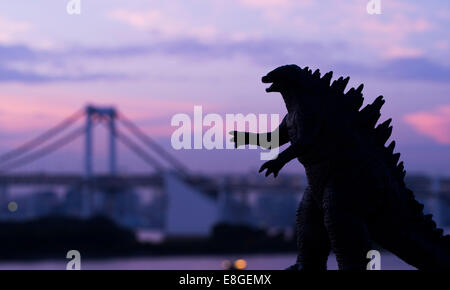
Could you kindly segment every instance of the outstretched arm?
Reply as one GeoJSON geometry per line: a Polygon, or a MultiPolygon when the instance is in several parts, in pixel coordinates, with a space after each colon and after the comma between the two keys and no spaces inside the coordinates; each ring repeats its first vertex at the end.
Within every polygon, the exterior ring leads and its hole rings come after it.
{"type": "Polygon", "coordinates": [[[272,172],[276,178],[282,167],[296,157],[300,157],[305,154],[305,151],[309,149],[313,146],[315,140],[317,140],[319,134],[322,126],[322,122],[318,118],[314,118],[307,121],[297,123],[297,131],[295,135],[299,137],[293,142],[292,141],[290,146],[285,150],[279,154],[277,158],[268,161],[264,163],[261,167],[259,171],[260,173],[267,169],[265,176],[269,176],[272,172]]]}
{"type": "Polygon", "coordinates": [[[230,131],[229,134],[233,136],[231,141],[235,143],[236,148],[242,145],[256,145],[261,147],[267,149],[275,148],[283,145],[289,142],[289,138],[288,133],[286,122],[286,116],[284,118],[278,127],[273,132],[261,133],[244,132],[236,131],[230,131]],[[278,137],[278,142],[276,141],[278,137]]]}

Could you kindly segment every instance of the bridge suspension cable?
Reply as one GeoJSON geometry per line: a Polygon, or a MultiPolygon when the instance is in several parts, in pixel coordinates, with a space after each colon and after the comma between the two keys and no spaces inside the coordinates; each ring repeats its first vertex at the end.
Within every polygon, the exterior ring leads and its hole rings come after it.
{"type": "Polygon", "coordinates": [[[81,126],[72,131],[68,134],[57,140],[51,143],[39,150],[31,153],[15,161],[11,162],[0,168],[0,172],[5,172],[13,170],[26,165],[47,155],[61,148],[71,142],[84,133],[84,126],[81,126]]]}
{"type": "MultiPolygon", "coordinates": [[[[64,136],[51,143],[50,141],[60,135],[82,117],[86,115],[86,109],[81,109],[48,130],[34,138],[12,150],[0,155],[0,174],[9,171],[22,167],[43,157],[44,157],[66,145],[87,132],[87,125],[82,125],[64,136]]],[[[142,147],[131,138],[119,130],[111,131],[112,137],[116,138],[145,162],[158,171],[164,171],[164,166],[158,159],[153,157],[149,152],[153,153],[175,169],[182,176],[188,176],[188,169],[160,145],[149,136],[142,131],[139,127],[120,113],[114,115],[125,128],[130,133],[151,150],[149,151],[142,147]]],[[[93,122],[93,126],[97,124],[103,122],[93,122]]],[[[104,111],[98,110],[99,114],[104,111]]],[[[110,131],[115,129],[107,128],[110,131]]]]}
{"type": "Polygon", "coordinates": [[[166,150],[140,129],[132,122],[123,115],[124,114],[119,113],[118,118],[119,121],[134,135],[155,152],[162,158],[176,169],[180,173],[185,176],[189,175],[188,174],[188,169],[179,161],[169,154],[166,150]]]}
{"type": "Polygon", "coordinates": [[[84,110],[79,110],[55,126],[29,141],[10,151],[0,155],[0,163],[4,163],[10,160],[18,157],[30,151],[44,143],[55,136],[69,127],[79,119],[84,114],[84,110]]]}
{"type": "Polygon", "coordinates": [[[118,139],[120,141],[126,146],[134,153],[138,156],[144,161],[158,171],[163,171],[163,167],[161,163],[160,163],[155,159],[147,153],[136,143],[124,134],[118,130],[116,132],[116,136],[118,139]]]}

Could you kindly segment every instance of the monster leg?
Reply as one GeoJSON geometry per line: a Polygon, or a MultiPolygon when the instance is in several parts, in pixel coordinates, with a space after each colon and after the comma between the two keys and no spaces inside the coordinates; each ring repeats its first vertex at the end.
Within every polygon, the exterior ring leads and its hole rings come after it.
{"type": "Polygon", "coordinates": [[[337,262],[340,270],[362,270],[366,269],[368,260],[366,258],[367,253],[371,248],[371,243],[369,237],[369,233],[363,216],[355,207],[360,204],[354,198],[356,193],[351,188],[347,188],[347,191],[343,191],[340,186],[329,186],[324,190],[323,205],[325,225],[330,239],[332,249],[336,256],[337,262]]]}
{"type": "Polygon", "coordinates": [[[296,223],[297,231],[297,241],[298,251],[297,264],[299,269],[310,270],[326,270],[327,262],[330,251],[330,243],[326,229],[324,225],[324,219],[323,214],[317,203],[313,198],[310,188],[308,187],[305,192],[297,210],[297,219],[296,223]]]}

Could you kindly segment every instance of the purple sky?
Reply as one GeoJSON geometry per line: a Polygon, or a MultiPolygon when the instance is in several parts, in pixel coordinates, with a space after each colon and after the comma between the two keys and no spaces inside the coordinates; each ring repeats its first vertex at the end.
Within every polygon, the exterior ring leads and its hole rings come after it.
{"type": "MultiPolygon", "coordinates": [[[[259,78],[275,67],[288,63],[335,71],[334,77],[350,75],[352,87],[364,82],[366,104],[381,94],[386,98],[382,119],[393,117],[394,136],[408,171],[450,175],[450,5],[449,1],[382,1],[382,15],[366,14],[366,0],[337,1],[263,0],[122,1],[116,0],[81,0],[81,15],[67,15],[66,0],[16,0],[0,2],[0,154],[29,139],[87,104],[113,105],[135,122],[194,170],[206,172],[248,171],[260,167],[259,151],[204,150],[174,151],[170,146],[170,136],[174,129],[169,122],[175,113],[193,114],[193,105],[202,105],[205,113],[286,113],[280,96],[266,94],[259,78]]],[[[82,170],[82,139],[64,150],[30,166],[25,170],[82,170]]],[[[146,165],[120,147],[119,167],[124,171],[144,170],[146,165]]],[[[96,147],[97,170],[105,169],[105,135],[99,131],[96,147]]],[[[302,168],[297,163],[287,167],[291,170],[302,168]]]]}

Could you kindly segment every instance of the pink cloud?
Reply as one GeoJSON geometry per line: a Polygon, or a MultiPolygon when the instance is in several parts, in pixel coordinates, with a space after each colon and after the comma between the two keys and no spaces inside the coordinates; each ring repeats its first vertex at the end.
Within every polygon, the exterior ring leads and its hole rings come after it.
{"type": "Polygon", "coordinates": [[[386,21],[386,20],[375,17],[368,18],[363,20],[360,27],[363,33],[366,44],[376,49],[382,57],[387,58],[410,57],[417,57],[423,55],[423,50],[409,43],[409,38],[411,35],[424,33],[434,28],[434,25],[428,20],[423,18],[415,19],[409,18],[402,14],[397,14],[391,19],[386,21]]]}
{"type": "Polygon", "coordinates": [[[17,40],[17,35],[20,34],[30,31],[30,30],[32,26],[30,23],[26,22],[21,22],[8,19],[1,17],[0,18],[0,25],[1,29],[0,34],[0,42],[3,43],[12,43],[17,40]]]}
{"type": "Polygon", "coordinates": [[[423,135],[430,137],[440,144],[450,145],[450,105],[443,105],[431,111],[425,111],[408,114],[404,118],[405,122],[412,126],[417,132],[423,135]]]}
{"type": "Polygon", "coordinates": [[[419,57],[423,55],[423,51],[420,49],[415,47],[411,47],[398,45],[394,45],[390,47],[389,47],[384,51],[383,56],[387,58],[414,58],[419,57]]]}

